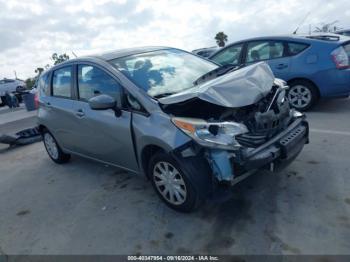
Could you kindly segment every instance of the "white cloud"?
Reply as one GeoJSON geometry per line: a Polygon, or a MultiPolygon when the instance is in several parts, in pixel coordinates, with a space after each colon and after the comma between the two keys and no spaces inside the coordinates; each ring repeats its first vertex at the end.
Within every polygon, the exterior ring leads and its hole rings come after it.
{"type": "Polygon", "coordinates": [[[230,42],[250,37],[275,34],[287,34],[292,32],[308,12],[312,12],[300,29],[301,32],[307,32],[309,24],[318,25],[322,22],[330,22],[334,20],[339,20],[339,26],[350,27],[350,14],[348,10],[348,1],[344,0],[331,1],[319,0],[310,1],[294,0],[277,1],[273,0],[223,0],[219,1],[201,0],[149,0],[145,1],[131,0],[86,0],[78,1],[60,0],[40,1],[0,0],[0,73],[0,77],[13,77],[13,71],[17,70],[17,75],[22,78],[33,76],[35,68],[50,63],[51,54],[55,52],[61,53],[65,52],[72,56],[71,50],[80,55],[134,46],[155,45],[161,45],[172,46],[189,50],[197,48],[215,45],[214,36],[219,31],[224,31],[227,35],[230,42]]]}

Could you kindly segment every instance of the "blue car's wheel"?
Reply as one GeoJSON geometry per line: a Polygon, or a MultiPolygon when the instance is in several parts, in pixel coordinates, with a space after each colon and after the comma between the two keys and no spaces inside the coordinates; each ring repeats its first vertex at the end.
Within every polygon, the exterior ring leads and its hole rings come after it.
{"type": "Polygon", "coordinates": [[[288,99],[291,106],[291,107],[296,108],[296,109],[301,111],[305,111],[309,109],[317,102],[318,98],[318,93],[316,87],[312,84],[307,81],[303,80],[297,80],[299,81],[294,81],[290,83],[290,87],[288,91],[288,99]]]}

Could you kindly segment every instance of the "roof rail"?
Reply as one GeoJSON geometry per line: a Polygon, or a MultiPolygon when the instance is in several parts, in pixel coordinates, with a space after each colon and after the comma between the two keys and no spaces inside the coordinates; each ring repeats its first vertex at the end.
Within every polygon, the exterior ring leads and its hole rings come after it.
{"type": "Polygon", "coordinates": [[[321,40],[332,41],[338,41],[340,40],[340,36],[334,35],[329,35],[323,34],[325,35],[312,35],[306,36],[306,38],[315,39],[321,40]]]}

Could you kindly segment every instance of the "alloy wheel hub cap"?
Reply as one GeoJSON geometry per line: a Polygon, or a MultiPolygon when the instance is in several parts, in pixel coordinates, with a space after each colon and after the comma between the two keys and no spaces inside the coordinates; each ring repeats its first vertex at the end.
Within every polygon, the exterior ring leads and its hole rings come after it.
{"type": "Polygon", "coordinates": [[[187,195],[187,191],[185,183],[182,176],[178,170],[174,166],[167,162],[158,162],[154,167],[153,172],[153,176],[154,182],[158,191],[163,197],[166,201],[170,203],[175,205],[179,205],[185,202],[187,195]]]}
{"type": "Polygon", "coordinates": [[[309,89],[306,87],[302,85],[296,85],[291,88],[288,94],[288,98],[291,105],[297,108],[301,108],[305,107],[310,104],[312,97],[312,95],[309,89]]]}
{"type": "Polygon", "coordinates": [[[51,135],[47,133],[44,136],[44,140],[46,148],[49,154],[52,158],[57,159],[58,157],[58,149],[55,141],[51,135]]]}

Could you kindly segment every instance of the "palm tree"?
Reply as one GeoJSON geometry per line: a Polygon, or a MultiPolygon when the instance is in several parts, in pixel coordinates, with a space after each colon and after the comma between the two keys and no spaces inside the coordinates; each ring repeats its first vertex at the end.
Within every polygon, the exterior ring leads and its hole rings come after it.
{"type": "Polygon", "coordinates": [[[216,40],[216,44],[217,43],[219,47],[223,47],[225,46],[225,42],[227,42],[227,35],[223,32],[218,32],[215,37],[214,39],[216,40]]]}

